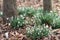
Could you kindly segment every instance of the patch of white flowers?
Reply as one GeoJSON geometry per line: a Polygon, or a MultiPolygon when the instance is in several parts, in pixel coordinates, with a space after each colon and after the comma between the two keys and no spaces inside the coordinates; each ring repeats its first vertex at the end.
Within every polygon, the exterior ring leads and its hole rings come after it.
{"type": "Polygon", "coordinates": [[[27,34],[29,37],[37,38],[38,37],[39,38],[43,36],[48,36],[50,34],[50,30],[45,26],[37,26],[39,27],[33,26],[35,27],[28,27],[26,28],[27,34]]]}

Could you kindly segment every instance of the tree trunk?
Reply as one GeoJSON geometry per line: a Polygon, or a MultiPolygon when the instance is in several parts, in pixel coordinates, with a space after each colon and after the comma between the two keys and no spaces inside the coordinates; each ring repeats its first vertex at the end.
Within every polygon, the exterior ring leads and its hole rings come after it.
{"type": "Polygon", "coordinates": [[[2,0],[0,0],[0,11],[2,11],[2,0]]]}
{"type": "Polygon", "coordinates": [[[3,0],[3,17],[5,24],[7,20],[5,19],[8,18],[9,18],[13,16],[17,16],[17,11],[16,0],[3,0]]]}
{"type": "Polygon", "coordinates": [[[51,5],[51,0],[43,0],[43,7],[44,11],[46,11],[50,12],[52,9],[52,5],[51,7],[52,3],[51,5]]]}

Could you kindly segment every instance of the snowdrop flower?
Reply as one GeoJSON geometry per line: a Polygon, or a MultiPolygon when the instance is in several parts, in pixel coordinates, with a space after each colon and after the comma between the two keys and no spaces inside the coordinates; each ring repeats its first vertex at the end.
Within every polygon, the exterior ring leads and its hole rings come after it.
{"type": "Polygon", "coordinates": [[[8,25],[10,26],[12,24],[9,23],[8,25]]]}
{"type": "Polygon", "coordinates": [[[9,18],[5,18],[8,20],[9,20],[9,18]]]}
{"type": "Polygon", "coordinates": [[[40,34],[38,31],[38,36],[40,34]]]}
{"type": "Polygon", "coordinates": [[[52,13],[54,11],[49,11],[52,13]]]}
{"type": "Polygon", "coordinates": [[[19,18],[16,19],[19,20],[19,18]]]}
{"type": "Polygon", "coordinates": [[[19,15],[22,17],[23,17],[23,15],[19,15]]]}
{"type": "Polygon", "coordinates": [[[1,15],[3,15],[3,12],[0,12],[1,15]]]}
{"type": "Polygon", "coordinates": [[[48,28],[48,25],[45,26],[48,28]]]}
{"type": "Polygon", "coordinates": [[[19,20],[18,23],[20,23],[19,20]]]}
{"type": "Polygon", "coordinates": [[[11,20],[13,20],[13,16],[12,15],[11,20]]]}

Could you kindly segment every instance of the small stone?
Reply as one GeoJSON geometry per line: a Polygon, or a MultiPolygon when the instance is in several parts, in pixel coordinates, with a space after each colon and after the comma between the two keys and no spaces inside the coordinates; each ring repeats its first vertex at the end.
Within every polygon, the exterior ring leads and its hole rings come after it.
{"type": "Polygon", "coordinates": [[[9,32],[7,32],[6,31],[5,36],[8,40],[9,36],[8,38],[9,34],[8,36],[9,32]]]}

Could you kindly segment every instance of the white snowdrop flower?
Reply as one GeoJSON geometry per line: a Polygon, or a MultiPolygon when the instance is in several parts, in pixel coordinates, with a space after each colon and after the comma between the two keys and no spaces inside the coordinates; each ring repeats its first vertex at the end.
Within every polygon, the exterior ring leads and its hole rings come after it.
{"type": "Polygon", "coordinates": [[[3,12],[0,12],[1,15],[3,15],[3,12]]]}
{"type": "Polygon", "coordinates": [[[45,26],[48,28],[48,25],[45,26]]]}
{"type": "Polygon", "coordinates": [[[31,28],[31,31],[34,32],[34,28],[31,28]]]}
{"type": "Polygon", "coordinates": [[[26,29],[27,31],[31,29],[29,28],[28,26],[26,29]]]}
{"type": "Polygon", "coordinates": [[[7,39],[8,37],[8,33],[10,32],[6,32],[5,35],[7,39]]]}
{"type": "Polygon", "coordinates": [[[16,19],[19,20],[19,18],[16,19]]]}
{"type": "Polygon", "coordinates": [[[20,23],[19,20],[18,23],[20,23]]]}
{"type": "Polygon", "coordinates": [[[9,23],[8,25],[10,26],[12,24],[9,23]]]}
{"type": "Polygon", "coordinates": [[[52,13],[54,11],[49,11],[52,13]]]}
{"type": "Polygon", "coordinates": [[[39,32],[41,33],[41,29],[39,32]]]}
{"type": "Polygon", "coordinates": [[[33,21],[33,19],[30,20],[33,21]]]}
{"type": "Polygon", "coordinates": [[[29,33],[31,31],[26,32],[29,33]]]}
{"type": "Polygon", "coordinates": [[[11,18],[13,21],[13,16],[11,18]]]}
{"type": "Polygon", "coordinates": [[[9,20],[9,18],[5,18],[8,20],[9,20]]]}
{"type": "Polygon", "coordinates": [[[23,23],[24,25],[24,22],[23,23]]]}
{"type": "Polygon", "coordinates": [[[24,17],[26,14],[27,13],[24,13],[24,17]]]}
{"type": "Polygon", "coordinates": [[[38,31],[38,36],[40,34],[38,31]]]}
{"type": "Polygon", "coordinates": [[[34,30],[31,31],[34,32],[34,30]]]}
{"type": "Polygon", "coordinates": [[[19,15],[22,17],[23,17],[23,15],[19,15]]]}

